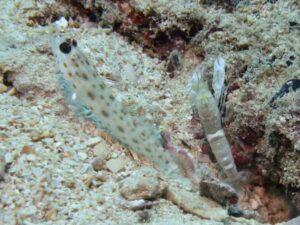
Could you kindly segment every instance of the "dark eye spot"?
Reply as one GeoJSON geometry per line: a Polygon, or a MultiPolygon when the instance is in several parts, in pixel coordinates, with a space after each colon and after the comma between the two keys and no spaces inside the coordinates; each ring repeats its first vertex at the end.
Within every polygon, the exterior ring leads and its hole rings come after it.
{"type": "Polygon", "coordinates": [[[92,92],[88,91],[87,94],[90,99],[93,100],[95,99],[94,94],[92,92]]]}
{"type": "Polygon", "coordinates": [[[88,80],[88,76],[84,73],[83,72],[82,77],[83,79],[88,80]]]}
{"type": "Polygon", "coordinates": [[[102,110],[101,113],[103,116],[108,117],[109,117],[108,111],[107,113],[105,110],[102,110]]]}
{"type": "Polygon", "coordinates": [[[113,101],[115,99],[113,95],[110,95],[109,98],[113,101]]]}
{"type": "Polygon", "coordinates": [[[100,83],[99,86],[103,91],[105,88],[105,84],[104,83],[100,83]]]}
{"type": "Polygon", "coordinates": [[[138,144],[140,143],[136,140],[138,139],[133,138],[135,139],[132,139],[133,142],[137,144],[138,144]]]}
{"type": "Polygon", "coordinates": [[[72,46],[71,47],[70,43],[66,42],[64,42],[60,44],[59,48],[61,52],[65,54],[69,54],[71,52],[72,46]]]}
{"type": "Polygon", "coordinates": [[[117,129],[121,132],[124,133],[125,132],[123,128],[124,127],[118,126],[117,125],[117,129]]]}

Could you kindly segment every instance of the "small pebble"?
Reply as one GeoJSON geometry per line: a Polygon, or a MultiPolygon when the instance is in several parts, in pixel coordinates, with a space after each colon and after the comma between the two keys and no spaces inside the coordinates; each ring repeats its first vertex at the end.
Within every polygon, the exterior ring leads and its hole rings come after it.
{"type": "Polygon", "coordinates": [[[45,212],[45,219],[48,221],[52,220],[50,221],[56,220],[57,216],[57,210],[53,208],[51,209],[49,209],[49,210],[45,212]]]}
{"type": "Polygon", "coordinates": [[[0,84],[0,94],[6,92],[8,89],[8,87],[1,83],[0,84]]]}
{"type": "Polygon", "coordinates": [[[111,153],[108,148],[106,144],[102,142],[98,144],[94,147],[94,153],[96,157],[104,158],[108,158],[108,157],[110,154],[111,153]]]}
{"type": "Polygon", "coordinates": [[[28,154],[26,158],[28,162],[29,161],[32,162],[36,161],[37,158],[36,155],[30,154],[28,154]]]}
{"type": "Polygon", "coordinates": [[[89,186],[92,186],[96,188],[101,186],[103,183],[103,179],[100,175],[100,177],[98,176],[94,176],[92,180],[91,181],[91,185],[89,186]]]}
{"type": "Polygon", "coordinates": [[[50,130],[43,132],[35,130],[31,132],[30,135],[31,140],[35,142],[39,141],[45,138],[49,138],[54,136],[54,134],[50,130]]]}
{"type": "Polygon", "coordinates": [[[105,202],[105,198],[103,196],[99,196],[98,201],[97,199],[97,203],[100,205],[103,205],[105,202]]]}
{"type": "Polygon", "coordinates": [[[145,211],[138,212],[138,218],[139,216],[138,221],[138,222],[143,223],[149,223],[151,218],[150,219],[150,215],[149,212],[145,210],[145,211]]]}
{"type": "Polygon", "coordinates": [[[239,208],[235,206],[231,205],[230,205],[228,209],[228,215],[230,216],[239,217],[243,216],[243,211],[239,208]]]}
{"type": "Polygon", "coordinates": [[[14,88],[12,88],[8,91],[8,95],[13,96],[17,94],[17,92],[16,88],[12,87],[14,88]]]}
{"type": "Polygon", "coordinates": [[[96,171],[104,170],[107,169],[106,165],[106,161],[110,158],[111,154],[111,151],[110,151],[105,143],[102,142],[98,144],[94,147],[94,155],[97,157],[93,160],[92,165],[93,169],[96,171]]]}
{"type": "Polygon", "coordinates": [[[6,164],[7,163],[12,163],[13,161],[13,157],[11,153],[6,153],[4,156],[6,164]]]}
{"type": "Polygon", "coordinates": [[[92,137],[94,138],[89,138],[91,139],[87,140],[86,144],[88,147],[92,147],[99,143],[99,141],[100,143],[102,139],[99,137],[92,137]]]}
{"type": "Polygon", "coordinates": [[[83,161],[87,159],[87,154],[84,152],[79,152],[78,155],[79,159],[83,161]]]}
{"type": "Polygon", "coordinates": [[[21,154],[36,154],[35,150],[30,146],[27,146],[27,145],[23,147],[21,151],[21,154]]]}
{"type": "Polygon", "coordinates": [[[91,174],[87,174],[85,177],[84,182],[85,185],[88,189],[91,188],[92,184],[93,176],[91,174]]]}
{"type": "Polygon", "coordinates": [[[250,200],[251,209],[254,210],[258,209],[259,205],[259,203],[253,198],[251,199],[250,200]]]}
{"type": "Polygon", "coordinates": [[[124,157],[119,157],[117,158],[108,160],[106,163],[106,165],[107,169],[114,173],[116,173],[123,169],[125,167],[126,161],[124,157]]]}
{"type": "Polygon", "coordinates": [[[98,171],[106,169],[105,160],[101,159],[103,158],[97,157],[93,160],[92,165],[93,169],[98,172],[98,171]]]}
{"type": "Polygon", "coordinates": [[[0,199],[1,203],[2,203],[6,205],[11,205],[13,202],[13,200],[11,196],[7,194],[3,193],[0,199]]]}

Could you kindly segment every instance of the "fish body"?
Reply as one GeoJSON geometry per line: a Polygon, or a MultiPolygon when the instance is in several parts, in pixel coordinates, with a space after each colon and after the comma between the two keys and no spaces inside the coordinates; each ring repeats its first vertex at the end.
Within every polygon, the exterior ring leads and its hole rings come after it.
{"type": "Polygon", "coordinates": [[[79,48],[75,40],[67,39],[56,37],[52,43],[53,52],[56,56],[60,71],[62,72],[63,76],[59,78],[61,86],[67,94],[67,99],[82,111],[100,127],[105,130],[114,138],[122,144],[135,152],[139,155],[144,157],[154,162],[165,174],[173,176],[179,175],[179,171],[178,167],[174,161],[172,154],[163,147],[162,138],[158,129],[151,124],[147,124],[143,118],[131,115],[117,99],[114,95],[112,90],[98,74],[96,69],[89,61],[79,48]]]}

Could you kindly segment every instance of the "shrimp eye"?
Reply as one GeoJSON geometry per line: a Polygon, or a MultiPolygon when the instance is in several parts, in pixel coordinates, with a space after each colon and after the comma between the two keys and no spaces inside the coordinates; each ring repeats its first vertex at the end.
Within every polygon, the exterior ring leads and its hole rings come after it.
{"type": "Polygon", "coordinates": [[[72,46],[70,42],[66,41],[62,43],[61,43],[59,47],[59,48],[62,53],[67,54],[71,52],[72,46]]]}

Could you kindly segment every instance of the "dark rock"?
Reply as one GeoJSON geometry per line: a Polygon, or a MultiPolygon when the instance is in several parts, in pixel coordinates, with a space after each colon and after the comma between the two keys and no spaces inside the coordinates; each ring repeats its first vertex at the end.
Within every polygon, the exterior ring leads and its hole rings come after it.
{"type": "Polygon", "coordinates": [[[226,205],[228,202],[235,203],[237,202],[238,196],[238,195],[235,189],[231,186],[230,185],[220,181],[215,178],[209,178],[201,180],[200,185],[200,191],[201,195],[205,196],[214,200],[222,205],[226,205]]]}
{"type": "Polygon", "coordinates": [[[282,98],[283,96],[287,94],[291,91],[295,91],[300,88],[300,79],[293,79],[286,81],[282,86],[280,90],[274,95],[269,104],[270,104],[271,107],[275,109],[276,107],[277,109],[276,101],[278,98],[282,98]]]}
{"type": "Polygon", "coordinates": [[[244,213],[242,212],[244,211],[239,208],[233,205],[230,205],[228,209],[228,215],[231,216],[238,217],[242,217],[244,213]]]}

